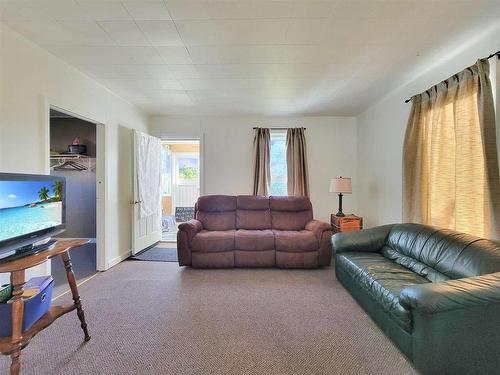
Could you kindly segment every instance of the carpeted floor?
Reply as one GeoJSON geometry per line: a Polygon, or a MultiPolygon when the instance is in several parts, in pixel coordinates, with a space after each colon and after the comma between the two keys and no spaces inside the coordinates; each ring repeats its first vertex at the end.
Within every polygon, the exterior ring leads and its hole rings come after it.
{"type": "MultiPolygon", "coordinates": [[[[333,269],[295,271],[272,269],[197,270],[180,268],[173,263],[125,261],[107,272],[101,273],[80,287],[92,339],[88,344],[81,344],[83,338],[75,312],[63,317],[37,336],[22,353],[23,374],[177,374],[232,374],[277,374],[414,375],[418,373],[383,334],[334,278],[333,269]]],[[[8,371],[9,358],[1,356],[0,361],[0,374],[8,371]]]]}

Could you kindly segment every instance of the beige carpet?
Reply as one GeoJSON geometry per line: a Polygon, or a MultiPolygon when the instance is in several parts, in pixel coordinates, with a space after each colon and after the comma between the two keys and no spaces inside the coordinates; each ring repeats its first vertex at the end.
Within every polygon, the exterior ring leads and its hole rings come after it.
{"type": "MultiPolygon", "coordinates": [[[[334,278],[333,269],[298,271],[271,269],[200,270],[182,269],[173,263],[127,261],[104,273],[99,274],[80,288],[92,338],[89,343],[83,344],[76,313],[65,316],[35,338],[23,352],[23,374],[197,374],[203,375],[218,374],[342,374],[405,375],[418,374],[334,278]]],[[[1,356],[0,361],[0,374],[8,372],[9,358],[1,356]]]]}

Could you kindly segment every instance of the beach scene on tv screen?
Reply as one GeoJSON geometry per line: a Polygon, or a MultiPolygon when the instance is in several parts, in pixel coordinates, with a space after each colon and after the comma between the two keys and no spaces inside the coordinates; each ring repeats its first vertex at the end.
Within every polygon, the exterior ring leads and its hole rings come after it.
{"type": "Polygon", "coordinates": [[[60,181],[0,181],[0,241],[9,239],[33,232],[53,227],[62,224],[62,205],[63,183],[60,181]]]}

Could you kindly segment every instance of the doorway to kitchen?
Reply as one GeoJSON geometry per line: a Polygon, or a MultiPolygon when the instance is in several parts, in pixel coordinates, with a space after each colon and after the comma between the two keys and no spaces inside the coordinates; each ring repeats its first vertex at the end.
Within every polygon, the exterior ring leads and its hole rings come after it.
{"type": "Polygon", "coordinates": [[[188,221],[194,218],[194,206],[200,194],[201,162],[200,139],[164,139],[162,142],[162,197],[161,201],[162,209],[162,241],[168,243],[176,243],[177,228],[180,223],[188,221]]]}

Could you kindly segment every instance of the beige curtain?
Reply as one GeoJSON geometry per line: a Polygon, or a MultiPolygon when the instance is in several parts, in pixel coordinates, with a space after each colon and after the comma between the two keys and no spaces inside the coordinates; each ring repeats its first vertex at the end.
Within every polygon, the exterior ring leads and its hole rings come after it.
{"type": "Polygon", "coordinates": [[[253,195],[269,195],[271,177],[270,174],[270,131],[266,128],[256,128],[255,131],[253,147],[254,149],[254,178],[253,195]]]}
{"type": "Polygon", "coordinates": [[[287,181],[288,195],[301,196],[309,196],[309,191],[307,159],[307,155],[305,133],[305,128],[289,128],[287,131],[286,143],[287,151],[287,181]]]}
{"type": "Polygon", "coordinates": [[[412,98],[412,106],[405,136],[403,155],[403,216],[405,221],[434,225],[493,239],[499,239],[500,191],[499,169],[496,139],[495,117],[489,73],[489,64],[487,60],[479,60],[477,63],[427,91],[412,98]]]}

